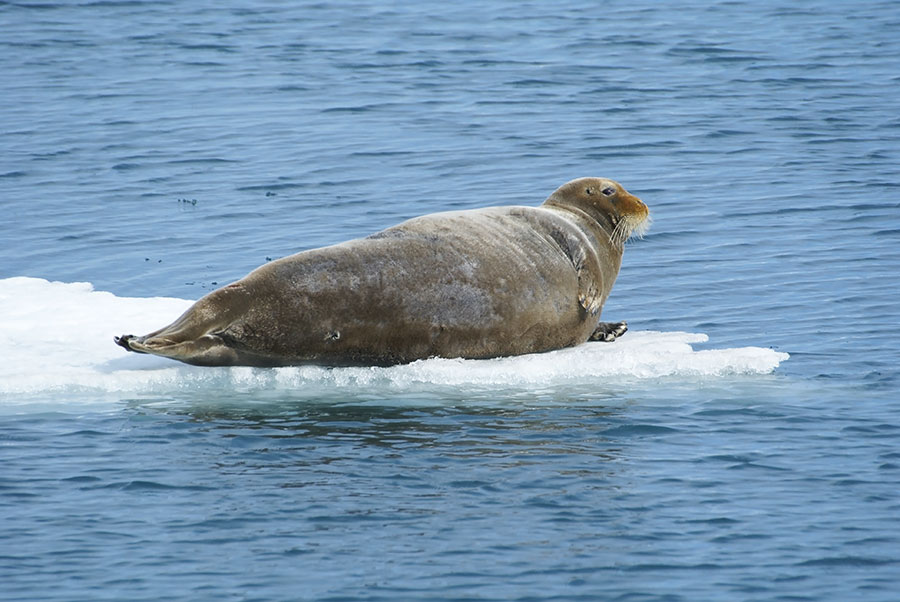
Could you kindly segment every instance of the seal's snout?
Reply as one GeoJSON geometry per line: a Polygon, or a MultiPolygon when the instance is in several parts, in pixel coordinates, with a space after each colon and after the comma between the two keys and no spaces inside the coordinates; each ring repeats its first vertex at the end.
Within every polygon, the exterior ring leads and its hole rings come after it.
{"type": "Polygon", "coordinates": [[[621,213],[637,219],[643,220],[649,217],[649,208],[641,199],[623,189],[619,197],[619,201],[621,213]]]}
{"type": "Polygon", "coordinates": [[[617,199],[619,212],[625,222],[627,231],[624,236],[624,240],[633,236],[641,237],[646,233],[652,223],[648,206],[639,198],[620,187],[620,191],[617,199]]]}

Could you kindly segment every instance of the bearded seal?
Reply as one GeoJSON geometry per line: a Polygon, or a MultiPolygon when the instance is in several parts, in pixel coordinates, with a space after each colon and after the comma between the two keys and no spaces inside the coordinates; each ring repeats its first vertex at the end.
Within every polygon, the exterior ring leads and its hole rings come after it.
{"type": "Polygon", "coordinates": [[[158,355],[197,365],[277,366],[311,364],[338,366],[399,364],[432,357],[459,358],[488,358],[548,351],[596,340],[612,341],[625,332],[627,324],[600,322],[600,313],[619,271],[625,240],[646,230],[650,223],[648,206],[613,180],[582,177],[560,186],[540,207],[508,206],[438,213],[415,218],[364,238],[300,253],[269,262],[237,281],[205,295],[170,325],[143,336],[123,335],[114,340],[127,350],[158,355]]]}

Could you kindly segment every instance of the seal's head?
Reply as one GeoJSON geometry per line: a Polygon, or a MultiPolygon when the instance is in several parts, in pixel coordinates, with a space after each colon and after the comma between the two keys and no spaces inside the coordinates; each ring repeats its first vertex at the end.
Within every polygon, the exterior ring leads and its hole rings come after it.
{"type": "Polygon", "coordinates": [[[648,208],[640,199],[626,191],[618,182],[603,178],[580,178],[568,182],[560,187],[550,195],[544,204],[570,210],[580,210],[601,224],[608,234],[612,243],[620,245],[632,236],[642,236],[647,230],[651,222],[648,208]]]}

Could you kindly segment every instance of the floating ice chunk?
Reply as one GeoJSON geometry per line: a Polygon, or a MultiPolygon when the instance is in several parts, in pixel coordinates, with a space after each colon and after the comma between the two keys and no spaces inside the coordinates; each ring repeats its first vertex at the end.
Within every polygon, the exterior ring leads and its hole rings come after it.
{"type": "Polygon", "coordinates": [[[714,377],[771,373],[789,355],[760,347],[694,350],[692,344],[707,342],[707,335],[681,332],[632,331],[613,343],[591,342],[576,347],[546,353],[488,360],[430,359],[399,366],[335,368],[311,366],[268,369],[252,368],[205,368],[189,366],[158,357],[128,353],[113,343],[113,336],[125,333],[143,334],[174,320],[193,303],[189,300],[170,298],[128,298],[94,290],[91,284],[52,282],[36,278],[20,277],[0,280],[0,404],[18,404],[37,397],[74,400],[104,396],[123,397],[174,396],[181,392],[302,391],[302,397],[342,394],[354,399],[451,390],[463,400],[470,391],[496,390],[498,396],[560,387],[590,391],[611,383],[671,377],[714,377]]]}

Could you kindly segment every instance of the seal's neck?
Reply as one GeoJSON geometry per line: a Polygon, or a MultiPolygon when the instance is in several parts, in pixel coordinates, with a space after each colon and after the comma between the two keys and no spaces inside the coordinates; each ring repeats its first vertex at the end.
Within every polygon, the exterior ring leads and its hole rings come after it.
{"type": "MultiPolygon", "coordinates": [[[[552,196],[544,202],[542,206],[569,213],[577,217],[579,221],[592,230],[596,236],[607,238],[612,242],[618,242],[614,234],[620,218],[609,211],[601,209],[587,203],[560,202],[552,196]]],[[[617,246],[622,246],[620,241],[617,246]]]]}

